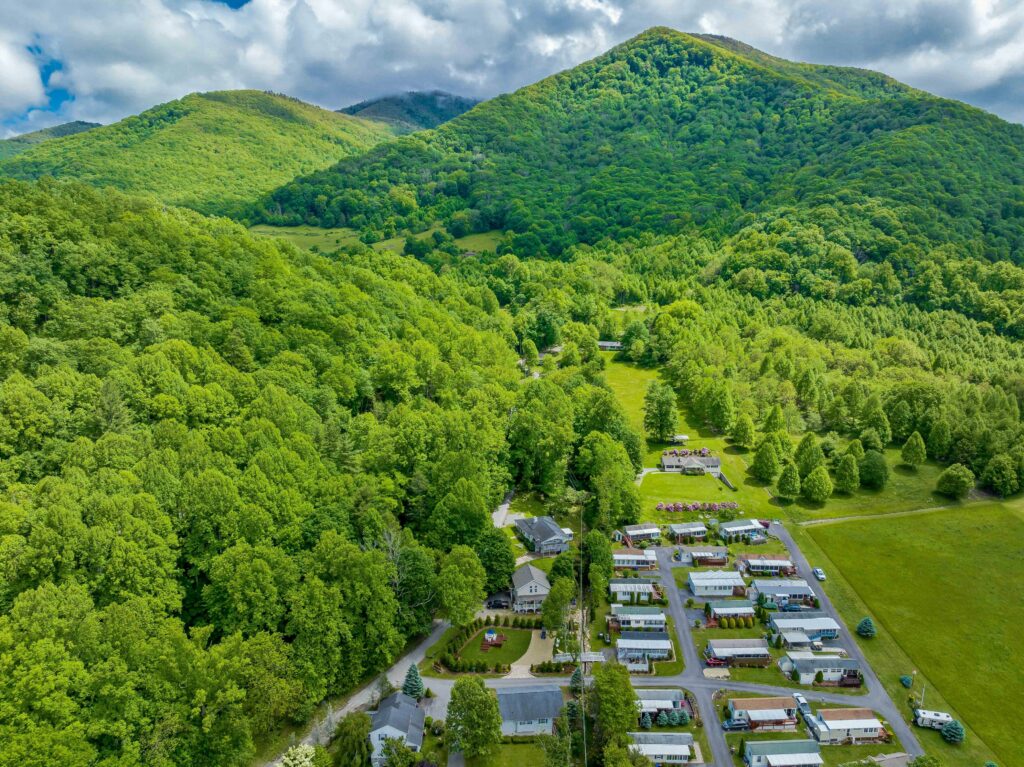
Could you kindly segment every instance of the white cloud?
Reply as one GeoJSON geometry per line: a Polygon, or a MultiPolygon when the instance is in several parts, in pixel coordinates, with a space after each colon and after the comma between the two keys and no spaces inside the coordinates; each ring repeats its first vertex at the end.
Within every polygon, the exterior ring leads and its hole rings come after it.
{"type": "Polygon", "coordinates": [[[1024,77],[1024,3],[1001,0],[782,0],[556,0],[254,0],[239,10],[205,0],[8,0],[0,26],[0,119],[17,119],[26,109],[45,105],[46,99],[30,46],[37,45],[64,64],[59,83],[74,95],[58,114],[32,113],[25,126],[78,118],[108,122],[193,91],[247,87],[283,92],[333,108],[375,95],[409,89],[442,88],[483,98],[511,90],[591,57],[652,25],[728,35],[782,57],[878,68],[913,85],[978,104],[1011,119],[1024,120],[1020,94],[1024,77]]]}

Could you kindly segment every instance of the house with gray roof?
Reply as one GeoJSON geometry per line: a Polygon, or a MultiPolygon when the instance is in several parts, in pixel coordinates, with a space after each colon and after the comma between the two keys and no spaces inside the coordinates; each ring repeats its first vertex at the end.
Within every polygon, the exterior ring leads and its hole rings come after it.
{"type": "Polygon", "coordinates": [[[668,525],[668,530],[670,535],[675,538],[676,542],[679,542],[686,538],[693,538],[697,540],[702,540],[706,538],[708,531],[706,525],[702,522],[697,521],[693,522],[673,523],[668,525]]]}
{"type": "Polygon", "coordinates": [[[802,632],[812,641],[832,640],[837,638],[840,627],[837,621],[823,612],[809,611],[796,613],[788,612],[772,613],[770,620],[770,627],[775,633],[794,632],[802,632]]]}
{"type": "Polygon", "coordinates": [[[563,696],[560,687],[555,684],[538,684],[518,687],[497,689],[497,694],[499,709],[502,721],[501,732],[505,736],[550,734],[564,704],[563,696]]]}
{"type": "Polygon", "coordinates": [[[798,740],[750,741],[745,743],[743,758],[744,763],[749,767],[820,767],[824,762],[820,754],[820,746],[816,741],[807,739],[798,740]]]}
{"type": "Polygon", "coordinates": [[[553,518],[549,516],[525,517],[517,519],[515,523],[517,531],[530,546],[533,551],[542,554],[558,554],[568,549],[574,535],[570,529],[559,527],[553,518]]]}
{"type": "Polygon", "coordinates": [[[718,534],[724,538],[737,537],[743,538],[750,542],[760,542],[766,540],[765,528],[759,521],[750,519],[739,519],[730,521],[723,522],[718,525],[718,534]]]}
{"type": "Polygon", "coordinates": [[[699,754],[692,734],[681,732],[631,732],[627,734],[630,740],[630,750],[641,755],[654,765],[667,765],[686,764],[692,761],[697,761],[695,757],[699,754]]]}
{"type": "Polygon", "coordinates": [[[382,767],[384,760],[383,750],[385,742],[389,739],[400,740],[413,752],[418,752],[423,743],[425,713],[419,708],[415,699],[401,692],[396,692],[380,701],[378,708],[371,716],[371,728],[369,737],[373,751],[371,759],[374,767],[382,767]]]}
{"type": "Polygon", "coordinates": [[[807,651],[791,651],[778,662],[780,670],[789,676],[796,672],[796,679],[800,684],[809,685],[815,683],[818,674],[822,674],[821,683],[853,687],[858,687],[862,685],[861,668],[858,660],[831,654],[818,654],[807,651]]]}
{"type": "Polygon", "coordinates": [[[550,591],[550,583],[545,573],[534,565],[527,563],[514,571],[512,578],[511,601],[513,610],[518,613],[534,613],[540,611],[543,603],[550,591]]]}
{"type": "Polygon", "coordinates": [[[661,467],[664,472],[680,472],[684,474],[697,475],[709,474],[718,478],[721,474],[721,460],[718,456],[683,455],[677,450],[665,450],[661,457],[661,467]]]}
{"type": "Polygon", "coordinates": [[[797,603],[812,603],[815,596],[813,590],[804,579],[755,579],[751,585],[752,591],[757,595],[764,594],[767,601],[778,604],[797,603]]]}

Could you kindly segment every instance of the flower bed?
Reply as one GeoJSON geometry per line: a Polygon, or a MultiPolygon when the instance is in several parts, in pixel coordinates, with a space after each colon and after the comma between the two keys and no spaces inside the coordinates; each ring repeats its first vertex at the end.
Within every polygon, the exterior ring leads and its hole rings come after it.
{"type": "Polygon", "coordinates": [[[657,511],[684,512],[688,511],[692,512],[705,511],[711,512],[732,511],[738,510],[739,506],[738,502],[659,502],[656,506],[657,511]]]}

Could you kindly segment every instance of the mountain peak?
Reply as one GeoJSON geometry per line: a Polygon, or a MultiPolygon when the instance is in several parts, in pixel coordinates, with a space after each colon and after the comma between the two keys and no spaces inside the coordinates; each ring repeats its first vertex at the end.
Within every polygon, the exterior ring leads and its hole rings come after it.
{"type": "Polygon", "coordinates": [[[337,110],[342,113],[388,124],[402,134],[425,129],[433,128],[466,112],[479,102],[475,99],[465,97],[439,90],[429,91],[409,91],[366,100],[337,110]]]}

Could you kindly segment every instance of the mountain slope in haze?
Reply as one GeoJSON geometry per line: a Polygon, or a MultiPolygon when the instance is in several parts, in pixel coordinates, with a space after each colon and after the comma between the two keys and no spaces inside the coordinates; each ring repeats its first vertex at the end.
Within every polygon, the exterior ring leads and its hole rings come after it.
{"type": "Polygon", "coordinates": [[[1024,238],[1024,129],[966,105],[930,96],[870,71],[784,62],[730,40],[696,37],[657,27],[587,63],[481,105],[434,130],[407,137],[277,189],[263,201],[258,216],[267,222],[352,226],[374,236],[424,229],[439,218],[453,231],[511,230],[510,249],[524,255],[558,254],[574,244],[660,232],[701,232],[719,241],[750,224],[784,218],[820,227],[825,238],[853,253],[857,260],[885,260],[898,251],[925,252],[945,243],[986,258],[1022,258],[1024,238]]]}
{"type": "Polygon", "coordinates": [[[0,140],[0,161],[26,151],[36,145],[52,139],[84,132],[100,126],[99,122],[73,121],[29,133],[23,134],[4,140],[0,140]]]}
{"type": "Polygon", "coordinates": [[[428,92],[413,91],[364,101],[338,110],[339,112],[392,125],[400,134],[436,127],[466,112],[477,104],[478,100],[436,90],[428,92]]]}
{"type": "Polygon", "coordinates": [[[256,91],[225,91],[190,95],[87,133],[48,141],[0,164],[0,174],[24,179],[52,175],[154,196],[164,202],[188,206],[207,213],[229,213],[246,205],[270,189],[302,173],[309,173],[391,137],[393,132],[388,126],[328,111],[288,97],[256,91]]]}

